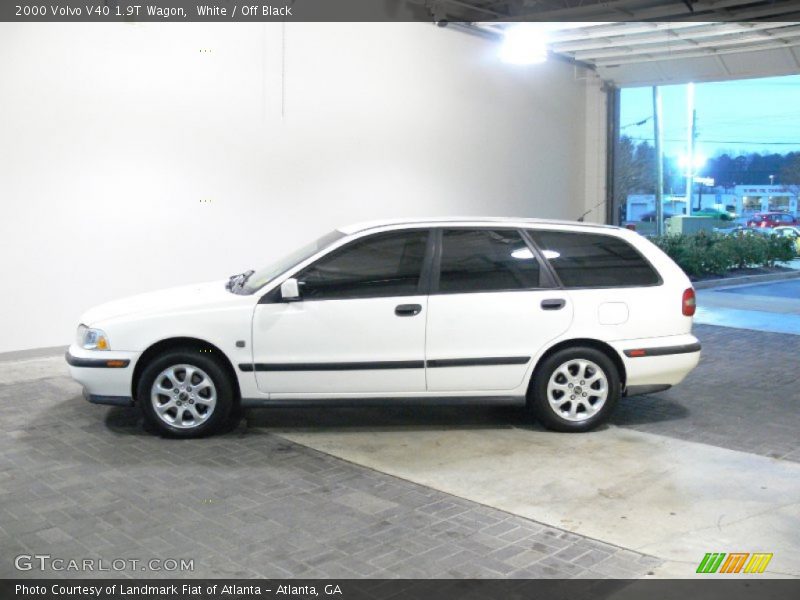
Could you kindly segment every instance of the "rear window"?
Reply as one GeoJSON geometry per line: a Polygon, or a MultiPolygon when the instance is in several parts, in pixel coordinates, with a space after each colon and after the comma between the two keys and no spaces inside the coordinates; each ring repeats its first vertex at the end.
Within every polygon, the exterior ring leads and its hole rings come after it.
{"type": "Polygon", "coordinates": [[[571,232],[547,231],[533,231],[532,236],[559,277],[564,286],[568,288],[603,287],[629,287],[657,285],[661,283],[659,275],[650,264],[634,247],[624,240],[610,235],[571,232]]]}

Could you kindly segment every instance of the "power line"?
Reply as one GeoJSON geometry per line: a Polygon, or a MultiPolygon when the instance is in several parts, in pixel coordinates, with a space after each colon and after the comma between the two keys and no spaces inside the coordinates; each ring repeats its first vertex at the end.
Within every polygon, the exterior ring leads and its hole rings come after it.
{"type": "MultiPolygon", "coordinates": [[[[800,141],[792,142],[787,141],[775,142],[750,141],[734,140],[722,140],[700,139],[699,138],[698,142],[706,143],[731,144],[767,145],[785,145],[800,146],[800,141]]],[[[625,136],[632,140],[641,141],[652,141],[652,138],[641,138],[625,136]]],[[[687,140],[681,139],[667,139],[664,141],[673,142],[684,142],[687,140]]]]}
{"type": "Polygon", "coordinates": [[[643,125],[653,118],[652,116],[648,116],[642,120],[635,122],[630,123],[626,125],[620,127],[620,129],[624,129],[630,127],[637,126],[641,126],[643,125]]]}

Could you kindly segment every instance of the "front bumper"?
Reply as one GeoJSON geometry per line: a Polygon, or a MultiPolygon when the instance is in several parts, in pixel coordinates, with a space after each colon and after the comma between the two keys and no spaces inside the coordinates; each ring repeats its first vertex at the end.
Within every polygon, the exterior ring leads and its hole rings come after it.
{"type": "Polygon", "coordinates": [[[85,398],[92,403],[122,406],[133,406],[133,401],[131,395],[133,371],[140,353],[136,352],[104,351],[86,350],[72,344],[67,351],[65,357],[72,378],[83,386],[85,398]]]}
{"type": "Polygon", "coordinates": [[[89,402],[95,404],[110,405],[114,406],[131,407],[135,405],[131,396],[109,396],[93,394],[89,393],[85,387],[83,393],[84,398],[89,402]]]}

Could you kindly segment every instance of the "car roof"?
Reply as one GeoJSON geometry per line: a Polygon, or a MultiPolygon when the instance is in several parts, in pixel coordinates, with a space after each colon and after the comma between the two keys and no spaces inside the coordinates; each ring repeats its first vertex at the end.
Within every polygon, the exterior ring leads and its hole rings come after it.
{"type": "Polygon", "coordinates": [[[391,226],[442,226],[449,225],[462,226],[466,225],[473,226],[495,226],[499,225],[508,226],[553,225],[579,227],[585,227],[617,230],[621,228],[609,225],[563,220],[527,218],[493,217],[434,217],[430,218],[387,219],[353,224],[337,228],[344,234],[350,235],[373,229],[391,226]]]}

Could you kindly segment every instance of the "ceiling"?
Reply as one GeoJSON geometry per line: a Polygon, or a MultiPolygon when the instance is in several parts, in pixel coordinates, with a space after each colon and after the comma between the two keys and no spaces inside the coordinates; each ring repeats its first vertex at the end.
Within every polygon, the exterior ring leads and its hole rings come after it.
{"type": "Polygon", "coordinates": [[[408,0],[411,4],[424,5],[436,20],[467,21],[633,21],[657,20],[664,21],[686,20],[709,21],[739,21],[776,18],[782,20],[800,20],[800,6],[796,0],[408,0]]]}
{"type": "Polygon", "coordinates": [[[504,2],[485,0],[424,0],[437,19],[465,20],[471,18],[470,27],[488,35],[502,36],[504,29],[520,21],[548,21],[549,50],[557,57],[576,62],[595,70],[602,79],[620,86],[632,86],[736,79],[794,74],[800,73],[800,2],[793,0],[512,0],[504,2]]]}

